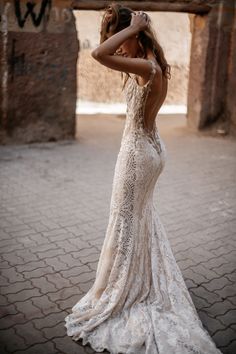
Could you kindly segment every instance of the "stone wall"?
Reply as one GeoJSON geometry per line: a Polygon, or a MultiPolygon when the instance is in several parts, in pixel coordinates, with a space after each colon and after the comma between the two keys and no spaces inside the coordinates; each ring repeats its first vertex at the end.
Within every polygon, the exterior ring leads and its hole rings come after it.
{"type": "Polygon", "coordinates": [[[195,130],[210,130],[227,134],[235,135],[235,100],[236,102],[235,77],[236,73],[235,68],[235,54],[236,50],[235,31],[236,1],[232,0],[225,1],[221,0],[216,6],[214,6],[208,15],[200,16],[197,15],[193,17],[193,28],[192,45],[190,65],[190,75],[188,97],[188,125],[195,130]]]}
{"type": "Polygon", "coordinates": [[[2,144],[9,143],[56,140],[75,136],[75,128],[76,86],[76,65],[79,49],[73,12],[67,8],[68,1],[38,1],[34,7],[29,8],[25,1],[10,1],[1,3],[1,22],[0,43],[2,55],[1,60],[1,95],[0,140],[2,144]],[[24,16],[28,8],[29,13],[24,22],[24,16]],[[34,13],[35,17],[30,15],[34,13]]]}
{"type": "Polygon", "coordinates": [[[232,30],[231,43],[231,47],[229,55],[228,72],[229,78],[228,82],[227,99],[227,119],[229,119],[230,129],[230,130],[235,137],[236,135],[236,11],[235,9],[234,16],[234,25],[232,30]]]}

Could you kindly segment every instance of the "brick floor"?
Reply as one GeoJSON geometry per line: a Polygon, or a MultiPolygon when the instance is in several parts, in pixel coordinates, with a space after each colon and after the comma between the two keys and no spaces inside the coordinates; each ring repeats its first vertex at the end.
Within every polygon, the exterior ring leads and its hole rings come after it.
{"type": "MultiPolygon", "coordinates": [[[[0,353],[52,354],[95,353],[89,346],[82,347],[81,340],[77,343],[65,335],[64,318],[74,305],[92,285],[108,219],[112,180],[124,122],[120,117],[98,116],[80,116],[78,122],[78,140],[22,145],[2,146],[0,150],[0,182],[1,204],[0,208],[1,286],[0,304],[1,312],[0,334],[1,338],[0,353]]],[[[201,319],[219,348],[226,354],[236,354],[236,265],[235,258],[236,202],[235,173],[236,142],[232,138],[194,134],[185,129],[185,118],[180,116],[159,116],[159,130],[167,149],[167,163],[155,189],[155,202],[167,232],[174,253],[201,319]]]]}

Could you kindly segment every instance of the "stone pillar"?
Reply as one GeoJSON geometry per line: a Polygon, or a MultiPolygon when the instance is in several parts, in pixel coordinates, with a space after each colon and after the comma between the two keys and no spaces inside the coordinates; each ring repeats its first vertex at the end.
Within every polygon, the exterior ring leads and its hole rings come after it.
{"type": "Polygon", "coordinates": [[[236,5],[235,3],[234,14],[234,23],[232,31],[231,41],[231,45],[229,58],[228,73],[229,76],[227,94],[227,117],[229,117],[229,128],[232,135],[236,136],[236,5]]]}
{"type": "Polygon", "coordinates": [[[25,143],[41,141],[50,141],[67,138],[74,138],[75,134],[77,86],[76,79],[76,66],[79,49],[73,12],[68,6],[68,1],[52,1],[44,0],[35,2],[27,1],[11,1],[1,1],[1,30],[0,34],[1,60],[0,115],[0,140],[2,144],[11,143],[25,143]]]}
{"type": "Polygon", "coordinates": [[[192,45],[190,64],[190,73],[188,97],[188,126],[194,130],[198,130],[207,127],[215,122],[224,122],[228,119],[226,115],[227,108],[226,103],[227,99],[228,73],[229,57],[231,45],[231,38],[234,19],[234,0],[222,0],[218,5],[214,6],[208,15],[194,15],[193,20],[192,45]]]}

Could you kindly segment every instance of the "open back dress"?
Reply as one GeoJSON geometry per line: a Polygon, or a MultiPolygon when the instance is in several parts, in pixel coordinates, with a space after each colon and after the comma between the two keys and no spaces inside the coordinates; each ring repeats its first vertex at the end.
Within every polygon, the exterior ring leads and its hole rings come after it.
{"type": "Polygon", "coordinates": [[[153,196],[155,185],[165,165],[167,153],[164,143],[155,123],[151,131],[147,130],[144,123],[145,106],[157,68],[153,60],[147,59],[150,63],[150,78],[144,86],[139,85],[134,76],[129,78],[125,87],[125,94],[127,105],[125,124],[114,173],[109,219],[97,267],[95,282],[90,289],[72,308],[71,314],[67,315],[65,319],[68,336],[72,336],[75,341],[82,338],[82,345],[89,343],[96,352],[101,352],[106,349],[113,354],[222,354],[207,331],[203,326],[173,254],[164,228],[153,202],[153,196]]]}

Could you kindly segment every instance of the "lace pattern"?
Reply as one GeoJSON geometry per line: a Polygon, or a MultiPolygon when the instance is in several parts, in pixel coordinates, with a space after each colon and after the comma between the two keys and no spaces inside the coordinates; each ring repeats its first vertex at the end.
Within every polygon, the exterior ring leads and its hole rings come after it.
{"type": "Polygon", "coordinates": [[[153,202],[153,193],[157,181],[164,168],[167,155],[165,145],[158,132],[156,125],[150,133],[144,128],[144,117],[146,101],[155,75],[156,69],[153,61],[149,60],[151,64],[150,78],[144,86],[139,86],[134,77],[129,80],[125,90],[125,95],[127,103],[126,120],[114,173],[108,223],[97,267],[96,276],[94,283],[87,293],[72,307],[72,312],[65,318],[67,333],[74,340],[82,339],[83,346],[89,342],[94,351],[101,352],[105,349],[114,354],[221,354],[200,320],[179,268],[173,254],[163,225],[153,202]]]}

